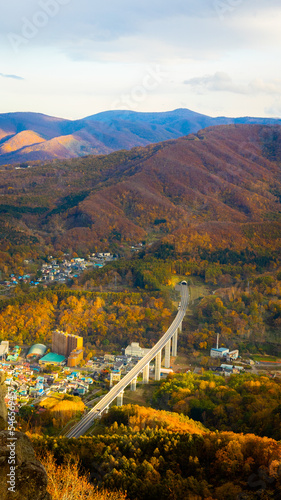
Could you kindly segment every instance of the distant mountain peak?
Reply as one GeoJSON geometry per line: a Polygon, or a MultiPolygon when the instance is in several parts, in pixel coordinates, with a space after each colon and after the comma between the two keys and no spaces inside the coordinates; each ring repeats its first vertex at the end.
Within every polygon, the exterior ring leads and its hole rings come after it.
{"type": "Polygon", "coordinates": [[[67,120],[46,115],[42,113],[22,112],[0,114],[0,164],[14,164],[23,161],[42,161],[54,158],[67,158],[92,154],[106,154],[114,151],[147,145],[181,137],[198,131],[207,127],[226,124],[252,123],[263,124],[281,124],[281,119],[247,117],[237,118],[218,117],[214,118],[185,108],[179,108],[174,110],[161,112],[140,112],[128,110],[111,110],[99,113],[77,120],[67,120]],[[44,143],[44,147],[39,147],[37,143],[44,143]],[[60,146],[54,140],[58,138],[60,146]],[[69,141],[69,137],[75,138],[69,141]],[[66,137],[65,142],[62,137],[66,137]],[[66,148],[63,142],[67,144],[66,148]]]}

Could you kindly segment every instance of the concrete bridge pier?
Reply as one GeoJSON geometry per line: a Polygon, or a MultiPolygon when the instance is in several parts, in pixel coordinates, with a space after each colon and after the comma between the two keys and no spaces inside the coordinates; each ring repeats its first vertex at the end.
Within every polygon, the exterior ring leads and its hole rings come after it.
{"type": "Polygon", "coordinates": [[[169,340],[165,346],[165,368],[170,368],[170,361],[171,345],[171,341],[169,338],[169,340]]]}
{"type": "Polygon", "coordinates": [[[144,367],[143,372],[143,383],[145,384],[149,383],[149,365],[150,367],[149,363],[144,367]]]}
{"type": "Polygon", "coordinates": [[[131,383],[130,385],[130,389],[133,391],[136,391],[137,378],[134,378],[131,383]]]}
{"type": "Polygon", "coordinates": [[[178,328],[178,333],[182,333],[182,322],[181,322],[178,328]]]}
{"type": "Polygon", "coordinates": [[[155,361],[155,380],[158,381],[160,380],[161,376],[160,372],[161,366],[161,358],[162,350],[161,350],[156,354],[155,361]]]}
{"type": "Polygon", "coordinates": [[[176,330],[172,338],[172,356],[175,357],[177,356],[177,348],[178,334],[178,330],[176,330]]]}
{"type": "Polygon", "coordinates": [[[117,406],[121,406],[123,405],[123,401],[124,391],[122,391],[118,394],[117,399],[117,406]]]}

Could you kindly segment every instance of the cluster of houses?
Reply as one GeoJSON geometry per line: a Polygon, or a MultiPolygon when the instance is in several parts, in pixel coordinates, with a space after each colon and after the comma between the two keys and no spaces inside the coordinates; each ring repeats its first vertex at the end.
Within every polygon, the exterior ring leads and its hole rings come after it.
{"type": "Polygon", "coordinates": [[[19,346],[15,346],[12,350],[7,356],[7,361],[17,361],[19,357],[21,352],[21,348],[19,346]]]}
{"type": "MultiPolygon", "coordinates": [[[[123,350],[123,354],[116,355],[106,354],[102,357],[95,357],[87,362],[87,367],[98,371],[93,372],[93,376],[94,380],[99,380],[101,375],[105,372],[104,368],[107,367],[105,380],[109,381],[110,388],[114,383],[120,381],[122,375],[129,372],[137,363],[141,358],[145,356],[151,349],[141,348],[138,342],[133,342],[123,350]]],[[[165,370],[163,367],[160,372],[165,373],[171,372],[173,370],[165,370]]],[[[153,366],[149,369],[153,370],[153,366]]]]}
{"type": "Polygon", "coordinates": [[[23,283],[28,283],[32,286],[38,285],[40,281],[36,280],[32,280],[30,275],[28,274],[19,275],[11,274],[9,277],[9,279],[2,282],[1,281],[1,285],[3,285],[8,288],[17,286],[18,284],[23,283]]]}
{"type": "MultiPolygon", "coordinates": [[[[64,366],[61,362],[54,359],[50,364],[57,367],[55,372],[45,373],[45,364],[40,362],[44,357],[46,346],[38,344],[31,347],[26,357],[26,361],[13,359],[9,361],[7,356],[8,352],[8,341],[2,343],[3,356],[0,360],[0,371],[4,371],[6,375],[5,384],[14,388],[19,404],[25,404],[39,402],[42,398],[47,396],[51,393],[68,393],[81,396],[85,395],[89,390],[90,385],[99,380],[109,379],[111,385],[113,381],[120,380],[122,372],[130,370],[139,359],[145,354],[147,350],[142,348],[136,343],[132,343],[125,351],[123,355],[108,355],[88,361],[86,367],[82,370],[85,374],[85,369],[91,373],[91,376],[83,375],[79,369],[74,369],[70,366],[64,366]]],[[[69,335],[63,335],[63,332],[53,332],[54,338],[60,333],[63,341],[67,336],[72,343],[80,337],[69,335]]],[[[17,346],[12,350],[18,352],[19,347],[17,346]]]]}
{"type": "MultiPolygon", "coordinates": [[[[90,267],[102,268],[107,263],[117,258],[117,257],[108,252],[100,253],[94,253],[86,259],[77,257],[69,260],[66,257],[62,260],[56,259],[51,256],[48,257],[49,262],[42,265],[41,270],[41,277],[36,279],[32,278],[30,274],[17,275],[13,274],[10,275],[8,280],[3,281],[1,284],[8,288],[16,286],[22,282],[27,283],[32,286],[36,286],[43,283],[47,284],[54,281],[64,283],[71,279],[76,278],[84,271],[90,267]]],[[[25,265],[29,263],[29,261],[24,261],[25,265]]]]}
{"type": "Polygon", "coordinates": [[[72,371],[67,368],[63,369],[60,373],[58,372],[50,374],[38,374],[38,367],[30,365],[29,363],[18,364],[14,366],[6,362],[0,362],[0,370],[4,371],[6,375],[5,385],[14,387],[18,402],[25,404],[32,400],[46,396],[52,392],[63,393],[69,393],[84,396],[89,390],[89,386],[95,381],[90,377],[84,376],[78,371],[72,371]]]}
{"type": "Polygon", "coordinates": [[[82,258],[77,257],[70,260],[65,259],[61,262],[53,258],[50,263],[44,263],[41,268],[42,276],[40,279],[41,282],[50,282],[54,281],[63,283],[71,279],[76,278],[89,267],[103,267],[104,262],[95,262],[93,259],[89,260],[82,258]]]}

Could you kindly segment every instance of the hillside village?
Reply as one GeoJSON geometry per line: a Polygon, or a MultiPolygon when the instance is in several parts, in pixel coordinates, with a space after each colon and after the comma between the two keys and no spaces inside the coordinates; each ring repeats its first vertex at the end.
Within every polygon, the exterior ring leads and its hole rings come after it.
{"type": "MultiPolygon", "coordinates": [[[[46,353],[47,347],[41,344],[36,344],[24,353],[19,346],[15,346],[9,354],[9,342],[4,340],[0,346],[0,370],[6,374],[5,385],[12,387],[17,397],[17,408],[27,404],[37,404],[48,396],[67,394],[77,395],[83,397],[93,389],[94,385],[96,389],[109,388],[113,381],[120,380],[121,374],[127,373],[139,360],[148,349],[141,349],[138,343],[134,343],[125,350],[124,354],[114,356],[108,354],[88,360],[86,364],[78,367],[73,362],[75,353],[83,353],[83,348],[79,339],[83,341],[81,337],[69,335],[57,331],[53,333],[53,339],[52,352],[46,353]],[[63,341],[69,337],[71,344],[76,346],[74,350],[69,349],[64,352],[69,354],[68,358],[57,352],[63,352],[63,341]],[[60,347],[57,340],[60,339],[60,347]],[[66,366],[67,362],[71,366],[66,366]]],[[[76,359],[81,362],[81,355],[76,359]]]]}
{"type": "MultiPolygon", "coordinates": [[[[40,284],[44,286],[55,282],[60,283],[68,283],[73,279],[78,278],[85,270],[93,268],[102,268],[104,265],[117,259],[117,255],[113,255],[109,252],[98,252],[93,254],[86,259],[85,258],[75,257],[70,259],[66,253],[63,259],[58,259],[48,256],[48,262],[43,264],[37,273],[36,277],[28,273],[20,275],[10,274],[9,279],[0,282],[0,284],[6,288],[12,288],[22,283],[35,287],[40,284]]],[[[29,261],[25,259],[24,264],[28,267],[29,261]]]]}
{"type": "MultiPolygon", "coordinates": [[[[17,398],[17,411],[23,405],[37,405],[48,397],[68,394],[81,397],[87,400],[87,405],[91,407],[91,394],[95,394],[102,390],[108,390],[136,365],[136,363],[150,350],[140,347],[138,342],[133,342],[119,355],[105,354],[101,356],[96,356],[81,364],[83,357],[83,338],[57,331],[53,331],[53,337],[52,350],[46,354],[48,348],[42,344],[36,344],[32,346],[25,352],[17,345],[9,353],[9,341],[2,341],[0,348],[0,370],[6,374],[5,384],[13,389],[17,398]]],[[[238,359],[238,351],[229,352],[227,348],[221,348],[217,347],[210,350],[210,358],[214,360],[214,366],[209,368],[215,375],[227,377],[232,374],[239,374],[247,368],[255,370],[253,361],[238,359]]],[[[196,374],[203,374],[203,368],[196,366],[180,368],[180,372],[187,372],[191,370],[196,374]]],[[[173,372],[172,368],[166,369],[161,367],[161,377],[165,377],[168,373],[173,372]]],[[[151,377],[154,378],[154,367],[150,366],[151,377]]],[[[175,363],[173,368],[177,371],[175,363]]]]}

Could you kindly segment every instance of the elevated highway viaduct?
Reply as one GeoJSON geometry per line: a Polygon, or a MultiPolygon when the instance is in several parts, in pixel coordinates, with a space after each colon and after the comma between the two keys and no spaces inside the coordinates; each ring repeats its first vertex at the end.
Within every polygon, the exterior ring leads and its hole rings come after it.
{"type": "Polygon", "coordinates": [[[185,315],[189,300],[189,293],[187,283],[183,280],[180,285],[177,285],[181,295],[181,299],[177,314],[174,320],[166,332],[161,338],[141,360],[83,417],[74,427],[70,429],[66,435],[69,438],[81,436],[90,428],[94,420],[100,417],[101,414],[108,409],[109,405],[116,399],[119,406],[123,405],[123,396],[125,388],[130,385],[133,390],[136,388],[137,379],[138,375],[142,373],[144,384],[149,383],[149,369],[151,361],[155,359],[155,380],[160,380],[161,372],[162,351],[164,350],[165,356],[165,368],[170,368],[170,356],[177,356],[177,347],[178,335],[182,330],[182,322],[185,315]]]}

